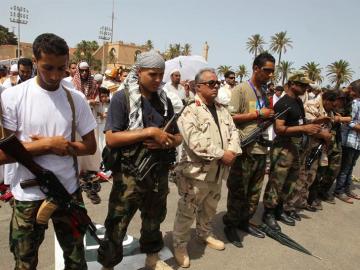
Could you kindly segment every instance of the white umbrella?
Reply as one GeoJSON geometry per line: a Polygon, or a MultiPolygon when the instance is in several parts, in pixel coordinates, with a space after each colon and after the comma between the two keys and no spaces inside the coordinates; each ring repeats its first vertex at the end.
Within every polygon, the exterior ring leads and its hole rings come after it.
{"type": "Polygon", "coordinates": [[[165,62],[165,69],[163,81],[165,82],[169,82],[170,80],[170,72],[174,70],[174,69],[178,69],[180,72],[181,76],[181,80],[194,80],[195,76],[199,70],[205,68],[209,67],[208,63],[206,61],[202,56],[197,55],[194,55],[190,56],[180,56],[165,62]]]}

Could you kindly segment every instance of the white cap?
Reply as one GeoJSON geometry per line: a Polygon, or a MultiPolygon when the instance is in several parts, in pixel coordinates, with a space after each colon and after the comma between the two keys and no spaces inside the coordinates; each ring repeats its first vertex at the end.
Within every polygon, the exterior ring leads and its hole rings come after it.
{"type": "Polygon", "coordinates": [[[18,72],[18,65],[17,64],[13,64],[12,66],[11,64],[10,71],[11,72],[18,72]]]}
{"type": "Polygon", "coordinates": [[[85,69],[89,68],[89,64],[87,62],[83,61],[84,62],[80,62],[79,67],[81,69],[85,69]]]}
{"type": "Polygon", "coordinates": [[[94,76],[94,80],[98,82],[101,82],[103,79],[103,75],[98,73],[99,74],[95,74],[94,76]]]}

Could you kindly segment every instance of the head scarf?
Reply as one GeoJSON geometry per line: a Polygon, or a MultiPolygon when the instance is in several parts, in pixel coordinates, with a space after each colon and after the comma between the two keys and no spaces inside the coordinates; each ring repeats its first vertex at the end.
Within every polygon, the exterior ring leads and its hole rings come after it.
{"type": "Polygon", "coordinates": [[[85,95],[88,100],[90,99],[94,99],[97,97],[98,93],[96,86],[96,83],[89,71],[89,75],[86,81],[82,81],[81,79],[80,72],[80,64],[78,64],[76,70],[75,74],[73,78],[73,82],[75,89],[79,90],[80,91],[85,95]]]}
{"type": "MultiPolygon", "coordinates": [[[[137,71],[142,68],[156,68],[165,69],[165,63],[163,59],[159,54],[154,51],[139,54],[137,60],[135,64],[130,71],[123,84],[119,88],[120,91],[126,88],[129,90],[129,100],[130,104],[129,121],[129,130],[143,128],[142,110],[141,101],[141,95],[138,80],[137,71]]],[[[157,91],[160,100],[164,107],[164,116],[167,116],[168,109],[167,98],[165,91],[163,89],[163,85],[160,85],[157,91]]]]}

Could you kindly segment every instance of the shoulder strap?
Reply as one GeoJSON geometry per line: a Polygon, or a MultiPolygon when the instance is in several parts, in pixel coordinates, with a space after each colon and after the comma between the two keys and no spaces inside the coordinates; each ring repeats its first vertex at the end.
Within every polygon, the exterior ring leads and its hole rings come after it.
{"type": "MultiPolygon", "coordinates": [[[[72,112],[72,120],[71,137],[71,141],[74,142],[75,140],[76,124],[76,120],[75,105],[69,89],[62,85],[63,88],[65,92],[72,112]]],[[[73,155],[74,165],[75,170],[77,178],[79,176],[78,165],[78,161],[76,155],[73,155]]]]}
{"type": "Polygon", "coordinates": [[[124,92],[126,103],[128,113],[130,114],[130,102],[129,98],[130,100],[130,95],[129,90],[126,86],[123,90],[124,92]]]}

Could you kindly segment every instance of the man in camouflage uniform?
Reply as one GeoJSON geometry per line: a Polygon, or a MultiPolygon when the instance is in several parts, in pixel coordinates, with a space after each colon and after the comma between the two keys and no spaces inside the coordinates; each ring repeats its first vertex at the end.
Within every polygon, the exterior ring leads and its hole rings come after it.
{"type": "Polygon", "coordinates": [[[288,78],[286,95],[279,100],[274,107],[274,112],[279,113],[288,108],[290,109],[275,122],[275,131],[277,135],[270,153],[271,163],[270,173],[264,196],[264,204],[265,210],[263,216],[264,223],[274,230],[280,230],[280,227],[276,221],[275,218],[289,225],[295,225],[295,221],[286,214],[283,210],[283,203],[286,202],[293,191],[297,180],[299,176],[300,164],[303,159],[304,135],[312,135],[320,132],[320,125],[316,124],[305,124],[305,114],[302,101],[298,96],[302,96],[311,82],[304,72],[297,71],[288,78]]]}
{"type": "MultiPolygon", "coordinates": [[[[25,141],[24,145],[34,158],[35,162],[46,169],[52,171],[77,204],[84,207],[79,187],[73,155],[91,155],[97,150],[94,132],[96,122],[86,101],[80,92],[67,90],[62,87],[62,79],[65,75],[65,70],[68,65],[69,55],[69,48],[63,39],[53,34],[46,33],[37,37],[33,44],[33,51],[37,68],[37,77],[28,80],[2,93],[2,99],[3,125],[7,134],[14,132],[20,141],[25,141]],[[74,142],[70,141],[76,132],[81,136],[82,140],[74,142]],[[73,113],[77,118],[72,118],[73,113]]],[[[38,216],[46,208],[48,201],[38,186],[22,188],[20,182],[30,179],[34,179],[34,175],[27,170],[23,165],[15,163],[15,173],[10,182],[11,191],[15,197],[10,227],[10,249],[14,256],[16,270],[36,269],[38,262],[38,250],[44,239],[44,235],[47,228],[47,220],[41,220],[38,216]]],[[[82,270],[87,269],[83,240],[86,227],[74,224],[73,217],[65,209],[57,208],[51,216],[55,233],[63,252],[65,269],[82,270]]],[[[2,162],[8,162],[1,151],[2,162]]]]}
{"type": "MultiPolygon", "coordinates": [[[[228,189],[227,212],[223,218],[225,226],[224,231],[227,238],[231,243],[238,247],[243,247],[237,232],[238,228],[256,237],[262,238],[266,236],[254,226],[249,223],[256,211],[259,200],[266,168],[267,147],[262,140],[249,145],[243,149],[243,154],[237,157],[234,164],[231,169],[227,184],[228,189]]],[[[257,124],[273,116],[273,110],[269,108],[270,104],[266,94],[266,84],[274,74],[275,64],[275,60],[273,56],[267,53],[262,53],[255,58],[253,65],[253,73],[251,79],[235,87],[232,92],[231,101],[228,105],[241,138],[248,135],[253,130],[257,127],[257,124]]],[[[265,130],[263,138],[269,136],[265,130]]]]}
{"type": "Polygon", "coordinates": [[[310,205],[313,203],[308,204],[309,190],[315,179],[317,171],[319,166],[327,165],[328,148],[332,138],[332,134],[330,133],[331,125],[330,121],[334,118],[332,112],[337,95],[334,91],[331,92],[325,92],[319,95],[317,98],[306,101],[304,104],[305,115],[308,122],[316,121],[319,124],[321,119],[323,122],[321,132],[309,138],[309,143],[304,151],[304,158],[303,158],[298,179],[293,192],[284,204],[284,209],[289,216],[299,221],[300,217],[296,214],[295,207],[312,211],[316,211],[317,207],[319,210],[321,206],[310,205]],[[309,158],[312,158],[312,164],[307,164],[309,158]],[[316,156],[313,155],[317,152],[316,156]],[[319,150],[321,145],[321,151],[319,150]]]}
{"type": "Polygon", "coordinates": [[[231,165],[237,154],[241,153],[239,138],[235,125],[227,109],[215,101],[220,84],[213,69],[203,69],[197,74],[195,80],[197,94],[195,98],[195,102],[186,107],[178,121],[180,131],[184,139],[182,156],[176,170],[177,175],[176,180],[180,198],[174,224],[173,238],[175,259],[181,267],[189,267],[190,263],[186,247],[190,239],[190,228],[196,217],[196,229],[197,235],[208,247],[223,251],[225,247],[223,242],[214,238],[211,231],[211,221],[216,213],[216,209],[220,198],[222,181],[227,179],[231,165]]]}
{"type": "Polygon", "coordinates": [[[160,87],[164,73],[165,63],[162,57],[154,51],[140,54],[133,69],[128,75],[124,83],[114,95],[111,100],[105,127],[107,146],[113,149],[120,149],[122,157],[121,164],[117,164],[113,169],[113,186],[110,194],[108,214],[105,223],[106,232],[105,238],[98,251],[98,261],[103,265],[103,269],[111,269],[123,260],[123,249],[122,244],[129,223],[138,209],[141,211],[142,224],[140,242],[140,250],[147,254],[145,264],[147,268],[155,270],[169,270],[173,269],[160,259],[158,253],[164,246],[160,225],[164,220],[166,215],[166,200],[168,192],[168,177],[169,167],[171,162],[166,160],[172,153],[175,162],[175,147],[181,143],[182,139],[175,124],[166,132],[161,129],[174,114],[172,105],[166,94],[160,87]],[[145,179],[140,180],[135,172],[134,163],[138,156],[148,150],[160,163],[149,174],[145,179]],[[136,151],[141,147],[142,151],[136,151]]]}
{"type": "Polygon", "coordinates": [[[346,113],[344,109],[347,106],[346,97],[344,94],[340,92],[337,97],[335,103],[333,123],[331,131],[332,135],[333,135],[329,146],[328,153],[328,166],[323,166],[318,169],[316,179],[313,185],[310,190],[310,199],[316,201],[314,200],[320,199],[329,203],[335,204],[335,199],[333,195],[329,193],[330,189],[334,182],[340,170],[341,164],[342,149],[341,146],[341,123],[348,123],[351,121],[351,117],[346,113]]]}

